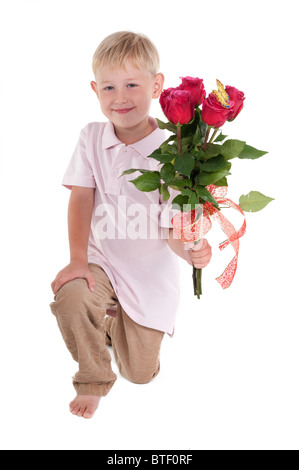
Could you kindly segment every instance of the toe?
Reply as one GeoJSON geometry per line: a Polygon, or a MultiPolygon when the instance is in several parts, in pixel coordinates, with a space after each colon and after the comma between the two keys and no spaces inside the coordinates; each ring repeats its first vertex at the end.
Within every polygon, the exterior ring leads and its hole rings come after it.
{"type": "Polygon", "coordinates": [[[74,401],[72,402],[71,402],[69,406],[71,412],[72,411],[73,411],[77,405],[78,404],[74,401]]]}
{"type": "Polygon", "coordinates": [[[90,419],[94,416],[94,412],[90,410],[87,408],[88,409],[84,412],[83,417],[86,419],[90,419]]]}
{"type": "Polygon", "coordinates": [[[74,404],[72,408],[70,410],[72,414],[77,415],[78,411],[79,413],[80,408],[79,404],[74,404]]]}
{"type": "Polygon", "coordinates": [[[79,410],[77,414],[77,416],[82,417],[83,417],[86,410],[86,406],[82,405],[79,410]]]}

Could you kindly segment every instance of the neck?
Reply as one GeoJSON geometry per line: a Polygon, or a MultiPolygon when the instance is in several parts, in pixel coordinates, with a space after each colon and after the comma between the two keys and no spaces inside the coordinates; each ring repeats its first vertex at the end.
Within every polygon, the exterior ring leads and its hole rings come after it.
{"type": "Polygon", "coordinates": [[[138,125],[128,129],[118,128],[114,127],[116,136],[117,136],[120,141],[127,145],[133,144],[143,139],[152,133],[154,129],[147,118],[147,122],[143,122],[138,125]]]}

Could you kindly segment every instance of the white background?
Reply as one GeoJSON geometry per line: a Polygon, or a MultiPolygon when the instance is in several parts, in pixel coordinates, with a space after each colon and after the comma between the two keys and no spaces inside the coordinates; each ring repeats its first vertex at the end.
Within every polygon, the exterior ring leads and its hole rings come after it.
{"type": "MultiPolygon", "coordinates": [[[[1,70],[1,186],[1,330],[0,334],[1,386],[0,444],[2,449],[66,450],[135,449],[299,449],[298,356],[297,256],[298,169],[297,128],[298,90],[296,70],[298,37],[294,1],[180,1],[28,0],[0,0],[1,70]],[[213,247],[214,259],[203,275],[204,294],[199,302],[193,295],[190,265],[181,262],[182,296],[174,339],[166,337],[162,350],[160,375],[149,385],[133,385],[120,377],[110,394],[102,400],[96,418],[88,421],[71,416],[67,404],[75,397],[71,379],[77,368],[66,349],[48,305],[52,300],[50,284],[58,271],[68,263],[66,215],[69,192],[61,186],[61,180],[82,128],[89,122],[103,120],[98,102],[90,87],[92,55],[102,39],[112,32],[127,29],[147,34],[161,51],[161,70],[166,76],[165,87],[178,86],[179,77],[189,75],[204,78],[207,90],[212,91],[216,78],[245,92],[247,104],[237,120],[224,126],[224,133],[270,153],[256,161],[233,161],[229,197],[237,202],[240,195],[255,189],[276,199],[263,212],[247,215],[248,232],[241,240],[237,275],[231,287],[224,292],[215,280],[234,254],[230,246],[220,254],[217,244],[223,240],[223,234],[216,225],[208,237],[213,247]]],[[[225,213],[239,227],[243,220],[231,210],[225,213]]],[[[156,101],[150,114],[164,118],[156,101]]]]}

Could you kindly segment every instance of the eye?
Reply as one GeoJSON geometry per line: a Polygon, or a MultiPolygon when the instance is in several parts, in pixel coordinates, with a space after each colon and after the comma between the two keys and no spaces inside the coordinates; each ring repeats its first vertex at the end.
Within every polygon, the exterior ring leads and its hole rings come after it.
{"type": "Polygon", "coordinates": [[[109,91],[113,90],[113,87],[112,86],[108,86],[104,88],[105,91],[109,91]]]}
{"type": "Polygon", "coordinates": [[[137,85],[132,83],[133,84],[128,84],[128,88],[132,88],[137,87],[137,85]]]}

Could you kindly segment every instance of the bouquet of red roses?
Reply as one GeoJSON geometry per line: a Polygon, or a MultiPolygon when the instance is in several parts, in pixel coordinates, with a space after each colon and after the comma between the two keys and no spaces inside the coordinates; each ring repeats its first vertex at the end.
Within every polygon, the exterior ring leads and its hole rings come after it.
{"type": "MultiPolygon", "coordinates": [[[[171,132],[170,137],[148,157],[157,160],[161,166],[160,171],[148,171],[141,169],[131,169],[122,173],[127,174],[139,171],[143,174],[131,181],[140,191],[153,191],[158,189],[166,202],[170,196],[169,187],[180,192],[172,201],[173,208],[179,208],[181,212],[172,219],[173,228],[177,236],[184,242],[198,243],[211,227],[211,219],[219,222],[228,239],[219,245],[221,250],[231,243],[235,253],[234,258],[217,280],[224,289],[230,286],[236,271],[239,248],[239,238],[245,233],[246,227],[244,211],[255,212],[264,208],[272,199],[256,191],[240,197],[238,205],[226,197],[228,184],[227,176],[231,175],[232,160],[236,158],[243,159],[256,159],[268,153],[248,145],[243,141],[228,138],[219,130],[227,121],[231,122],[238,116],[244,105],[245,94],[234,87],[225,86],[217,79],[217,89],[207,96],[202,78],[185,77],[177,88],[170,88],[163,91],[160,98],[160,104],[168,122],[157,121],[160,128],[171,132]],[[237,231],[221,211],[225,207],[230,207],[240,212],[244,217],[243,226],[237,231]]],[[[193,267],[194,294],[199,298],[202,292],[201,281],[202,271],[193,267]]]]}

